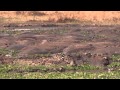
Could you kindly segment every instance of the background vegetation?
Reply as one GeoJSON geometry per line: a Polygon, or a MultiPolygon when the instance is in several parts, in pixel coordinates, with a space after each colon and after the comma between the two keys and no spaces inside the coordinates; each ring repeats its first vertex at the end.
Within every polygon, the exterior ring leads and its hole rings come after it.
{"type": "Polygon", "coordinates": [[[52,22],[50,21],[55,22],[68,22],[83,23],[83,22],[91,24],[120,24],[120,12],[118,11],[0,11],[0,22],[10,22],[8,23],[15,22],[26,22],[31,21],[31,22],[35,21],[39,21],[44,22],[42,21],[52,22]]]}

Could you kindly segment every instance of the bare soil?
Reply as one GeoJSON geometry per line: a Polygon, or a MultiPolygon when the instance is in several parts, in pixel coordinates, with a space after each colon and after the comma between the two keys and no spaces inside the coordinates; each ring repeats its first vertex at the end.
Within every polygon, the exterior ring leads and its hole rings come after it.
{"type": "MultiPolygon", "coordinates": [[[[13,59],[14,63],[18,62],[19,61],[24,61],[23,64],[28,61],[30,61],[29,65],[30,64],[35,64],[33,65],[40,64],[45,65],[56,64],[60,64],[64,65],[65,64],[69,64],[74,65],[72,64],[78,65],[82,64],[87,63],[98,66],[105,66],[110,64],[110,59],[113,54],[120,54],[120,26],[118,25],[103,25],[99,26],[95,25],[83,25],[85,26],[78,24],[71,24],[43,23],[25,23],[21,25],[22,24],[18,23],[14,24],[0,25],[0,48],[4,48],[10,50],[15,50],[19,52],[14,56],[18,59],[13,59]],[[73,64],[70,63],[74,62],[73,63],[73,64]]],[[[0,59],[0,60],[4,62],[4,60],[0,59]]],[[[10,59],[5,59],[8,60],[10,59]]]]}

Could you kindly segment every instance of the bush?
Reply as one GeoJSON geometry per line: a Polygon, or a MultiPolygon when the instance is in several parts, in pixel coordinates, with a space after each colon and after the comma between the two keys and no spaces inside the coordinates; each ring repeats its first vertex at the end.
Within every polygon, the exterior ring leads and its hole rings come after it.
{"type": "Polygon", "coordinates": [[[35,11],[31,11],[27,14],[35,16],[42,16],[47,15],[43,12],[35,11]]]}
{"type": "Polygon", "coordinates": [[[57,23],[58,22],[64,23],[67,22],[79,22],[79,20],[73,18],[69,18],[65,17],[67,18],[62,18],[58,19],[57,23]]]}

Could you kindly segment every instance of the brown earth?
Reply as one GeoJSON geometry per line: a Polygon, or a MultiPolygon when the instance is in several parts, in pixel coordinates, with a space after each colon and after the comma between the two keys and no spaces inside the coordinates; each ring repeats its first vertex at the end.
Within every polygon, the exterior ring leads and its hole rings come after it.
{"type": "Polygon", "coordinates": [[[15,56],[14,59],[10,59],[4,56],[4,55],[0,58],[1,63],[11,63],[9,62],[16,63],[34,65],[42,64],[43,65],[59,64],[63,65],[67,64],[74,65],[86,64],[86,63],[98,66],[105,66],[110,64],[111,59],[111,55],[116,54],[120,54],[120,26],[118,25],[83,25],[85,26],[78,24],[69,24],[49,23],[33,23],[35,24],[26,23],[21,25],[16,23],[15,25],[6,25],[0,26],[0,48],[4,48],[10,50],[18,51],[15,56]]]}

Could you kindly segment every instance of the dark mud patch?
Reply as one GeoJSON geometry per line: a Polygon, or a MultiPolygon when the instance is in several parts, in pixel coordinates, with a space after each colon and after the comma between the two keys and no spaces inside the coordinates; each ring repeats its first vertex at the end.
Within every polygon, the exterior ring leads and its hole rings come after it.
{"type": "Polygon", "coordinates": [[[12,46],[7,47],[7,49],[14,50],[16,50],[17,51],[22,49],[26,46],[22,45],[16,44],[14,45],[10,45],[12,46]]]}

